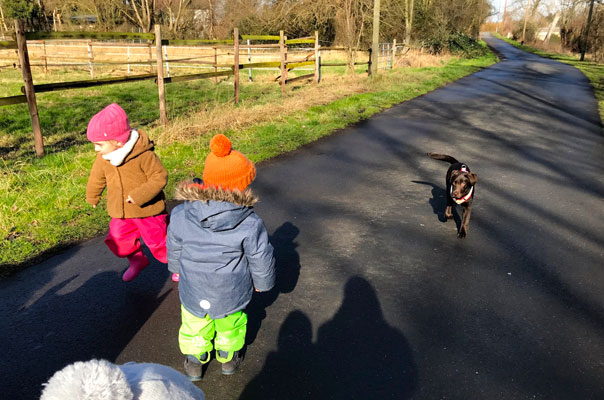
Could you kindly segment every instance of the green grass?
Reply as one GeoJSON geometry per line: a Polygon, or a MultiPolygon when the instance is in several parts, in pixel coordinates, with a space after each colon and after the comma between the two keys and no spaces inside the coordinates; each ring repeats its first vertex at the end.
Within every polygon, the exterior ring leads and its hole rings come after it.
{"type": "Polygon", "coordinates": [[[594,90],[594,94],[598,102],[600,118],[604,122],[604,64],[599,64],[589,61],[580,61],[579,55],[558,54],[547,52],[543,50],[520,44],[512,39],[506,38],[499,34],[494,33],[495,36],[520,49],[540,56],[569,64],[582,71],[589,80],[594,90]]]}
{"type": "MultiPolygon", "coordinates": [[[[93,90],[73,90],[39,95],[39,106],[47,153],[41,160],[34,156],[26,105],[19,105],[0,108],[0,146],[4,151],[0,156],[0,235],[3,239],[0,246],[0,275],[6,276],[45,255],[70,244],[106,232],[109,220],[103,204],[95,210],[85,203],[85,187],[94,157],[93,147],[85,139],[86,125],[91,116],[109,102],[116,101],[125,107],[133,126],[144,126],[152,138],[157,136],[161,129],[155,121],[158,117],[156,88],[148,82],[101,87],[93,90]]],[[[240,150],[255,163],[301,146],[398,103],[416,97],[497,62],[494,54],[478,59],[454,60],[440,67],[420,68],[404,68],[383,72],[367,82],[368,91],[343,98],[326,105],[318,105],[284,116],[275,116],[271,122],[224,132],[232,139],[234,147],[240,150]]],[[[216,85],[206,80],[166,85],[169,115],[184,118],[199,107],[220,107],[220,103],[232,101],[232,86],[227,82],[216,85]]],[[[156,151],[169,173],[170,178],[166,193],[171,198],[176,182],[192,175],[201,175],[205,157],[208,152],[208,134],[192,139],[158,147],[156,151]]],[[[240,108],[260,103],[270,104],[282,101],[279,86],[273,82],[242,85],[240,108]]],[[[303,95],[306,85],[296,90],[289,90],[287,96],[303,95]]]]}

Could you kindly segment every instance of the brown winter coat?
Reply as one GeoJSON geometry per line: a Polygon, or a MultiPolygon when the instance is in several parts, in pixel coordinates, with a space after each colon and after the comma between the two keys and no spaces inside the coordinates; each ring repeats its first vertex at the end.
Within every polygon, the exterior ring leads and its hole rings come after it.
{"type": "Polygon", "coordinates": [[[99,202],[103,190],[107,187],[107,212],[113,218],[142,218],[165,213],[165,197],[163,189],[167,183],[167,172],[153,150],[154,144],[144,132],[138,131],[140,135],[131,152],[126,157],[121,165],[115,167],[98,153],[91,171],[86,190],[86,201],[93,206],[99,202]],[[135,204],[125,202],[128,196],[132,198],[135,204]]]}

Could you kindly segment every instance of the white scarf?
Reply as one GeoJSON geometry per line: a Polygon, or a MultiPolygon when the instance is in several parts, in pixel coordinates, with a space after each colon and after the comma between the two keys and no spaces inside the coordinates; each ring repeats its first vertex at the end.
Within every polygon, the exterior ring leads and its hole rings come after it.
{"type": "Polygon", "coordinates": [[[102,156],[106,160],[110,161],[111,165],[117,166],[121,165],[125,159],[131,152],[139,137],[139,133],[133,129],[131,131],[129,140],[120,148],[117,149],[112,152],[102,156]]]}

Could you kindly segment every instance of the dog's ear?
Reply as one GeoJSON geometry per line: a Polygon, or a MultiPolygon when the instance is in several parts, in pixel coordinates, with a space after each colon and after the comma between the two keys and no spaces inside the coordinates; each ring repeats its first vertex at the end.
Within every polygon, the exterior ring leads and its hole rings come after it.
{"type": "Polygon", "coordinates": [[[461,173],[461,171],[459,170],[454,170],[451,172],[451,176],[450,178],[451,182],[455,180],[461,173]]]}
{"type": "Polygon", "coordinates": [[[473,187],[478,181],[478,177],[477,174],[473,173],[469,173],[468,176],[470,182],[473,187]]]}

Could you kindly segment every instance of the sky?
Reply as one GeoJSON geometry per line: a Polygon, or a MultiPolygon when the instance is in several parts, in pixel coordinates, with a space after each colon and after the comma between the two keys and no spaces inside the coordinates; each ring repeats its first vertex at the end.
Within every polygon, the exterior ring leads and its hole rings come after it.
{"type": "MultiPolygon", "coordinates": [[[[488,20],[492,21],[501,21],[502,19],[505,0],[491,0],[496,12],[498,12],[498,14],[493,16],[488,20]]],[[[508,0],[508,3],[512,2],[510,1],[512,0],[508,0]]]]}

